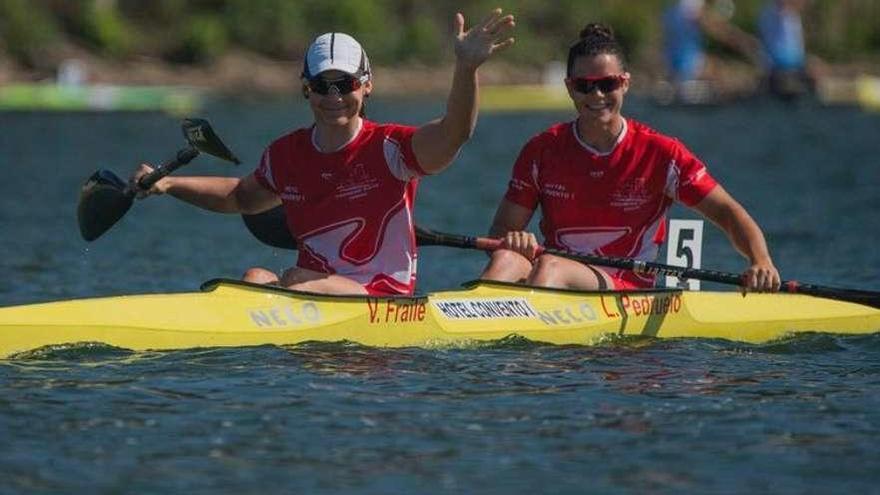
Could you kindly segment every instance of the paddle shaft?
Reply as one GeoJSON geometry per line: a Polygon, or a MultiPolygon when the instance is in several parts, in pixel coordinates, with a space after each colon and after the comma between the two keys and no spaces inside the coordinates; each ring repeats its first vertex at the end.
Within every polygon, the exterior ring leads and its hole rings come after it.
{"type": "MultiPolygon", "coordinates": [[[[138,188],[145,190],[149,189],[156,183],[163,178],[172,173],[179,168],[191,162],[194,158],[198,156],[200,152],[196,149],[192,147],[188,147],[179,150],[173,159],[157,167],[151,172],[141,177],[137,182],[138,188]]],[[[128,194],[135,194],[135,191],[129,191],[128,194]]]]}
{"type": "MultiPolygon", "coordinates": [[[[639,273],[654,275],[670,275],[685,279],[694,279],[730,285],[741,286],[742,280],[741,275],[719,271],[680,267],[653,262],[642,261],[631,259],[576,253],[560,250],[540,247],[538,254],[549,254],[589,264],[629,270],[639,273]]],[[[880,292],[830,287],[810,284],[805,284],[795,281],[783,281],[781,284],[784,291],[869,305],[880,309],[880,292]]],[[[498,239],[466,236],[436,232],[418,227],[416,231],[418,243],[423,246],[428,245],[435,245],[487,251],[494,251],[501,247],[502,241],[498,239]]]]}
{"type": "Polygon", "coordinates": [[[139,191],[149,190],[160,180],[191,161],[202,152],[238,164],[239,160],[220,140],[207,121],[203,119],[185,119],[182,124],[182,130],[189,146],[178,151],[174,158],[139,178],[136,184],[125,181],[109,170],[101,169],[92,174],[81,188],[77,211],[78,223],[83,240],[93,241],[102,235],[123,217],[131,207],[139,191]]]}
{"type": "MultiPolygon", "coordinates": [[[[741,275],[722,272],[681,267],[631,259],[576,253],[539,246],[536,255],[547,254],[562,257],[589,264],[617,268],[652,275],[669,275],[684,278],[691,278],[727,284],[737,285],[741,284],[741,275]]],[[[417,235],[420,245],[442,245],[450,247],[468,248],[486,251],[494,251],[501,248],[502,241],[498,239],[464,236],[440,233],[418,228],[417,235]]]]}
{"type": "MultiPolygon", "coordinates": [[[[610,267],[654,275],[670,275],[685,279],[694,279],[741,287],[742,275],[718,271],[682,267],[630,259],[577,253],[541,247],[538,253],[558,256],[593,265],[610,267]]],[[[297,249],[296,241],[290,233],[285,223],[283,208],[280,206],[259,214],[243,216],[246,226],[257,239],[273,247],[288,249],[297,249]]],[[[782,281],[782,287],[784,291],[862,304],[880,309],[880,292],[830,287],[802,283],[795,281],[782,281]]],[[[494,251],[501,248],[501,240],[444,233],[416,227],[416,241],[421,246],[429,246],[433,245],[487,251],[494,251]]]]}

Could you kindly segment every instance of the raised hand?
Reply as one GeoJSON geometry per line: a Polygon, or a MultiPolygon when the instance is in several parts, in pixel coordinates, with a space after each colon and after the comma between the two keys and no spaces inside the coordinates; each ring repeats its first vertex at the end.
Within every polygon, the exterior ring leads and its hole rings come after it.
{"type": "Polygon", "coordinates": [[[495,8],[484,21],[468,30],[464,30],[465,23],[464,16],[460,13],[456,13],[454,22],[455,44],[455,52],[458,62],[470,68],[476,69],[494,53],[508,47],[514,43],[514,38],[508,36],[509,31],[515,26],[514,18],[511,14],[503,15],[501,8],[495,8]]]}

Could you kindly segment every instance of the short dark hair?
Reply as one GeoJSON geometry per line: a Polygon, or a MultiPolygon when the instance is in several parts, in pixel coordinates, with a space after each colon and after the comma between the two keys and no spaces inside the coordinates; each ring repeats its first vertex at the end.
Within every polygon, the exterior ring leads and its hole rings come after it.
{"type": "Polygon", "coordinates": [[[621,65],[625,68],[626,63],[624,54],[621,46],[616,39],[612,28],[603,24],[597,23],[589,23],[581,30],[578,41],[569,48],[567,64],[567,76],[570,78],[576,58],[580,56],[595,56],[603,54],[609,54],[617,57],[621,65]]]}

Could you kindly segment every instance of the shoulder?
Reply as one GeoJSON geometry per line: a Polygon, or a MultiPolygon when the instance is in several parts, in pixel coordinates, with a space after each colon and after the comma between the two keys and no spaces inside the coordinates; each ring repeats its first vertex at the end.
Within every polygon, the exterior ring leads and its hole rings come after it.
{"type": "Polygon", "coordinates": [[[297,146],[304,142],[309,144],[312,128],[308,127],[309,128],[302,128],[287,132],[276,138],[267,146],[267,149],[275,152],[284,149],[289,149],[297,146]]]}
{"type": "Polygon", "coordinates": [[[653,149],[673,155],[680,153],[687,150],[684,144],[677,138],[660,132],[645,124],[635,120],[627,119],[628,131],[631,134],[633,142],[641,146],[653,149]]]}
{"type": "Polygon", "coordinates": [[[572,122],[563,122],[554,124],[538,135],[536,137],[549,141],[557,141],[568,138],[572,136],[572,122]]]}
{"type": "Polygon", "coordinates": [[[389,138],[396,140],[404,139],[413,135],[418,128],[414,126],[405,125],[393,123],[376,123],[368,120],[364,120],[364,130],[372,136],[374,137],[389,138]]]}
{"type": "Polygon", "coordinates": [[[540,149],[563,145],[568,142],[572,136],[571,122],[555,124],[541,132],[532,136],[526,143],[525,148],[530,149],[540,149]]]}

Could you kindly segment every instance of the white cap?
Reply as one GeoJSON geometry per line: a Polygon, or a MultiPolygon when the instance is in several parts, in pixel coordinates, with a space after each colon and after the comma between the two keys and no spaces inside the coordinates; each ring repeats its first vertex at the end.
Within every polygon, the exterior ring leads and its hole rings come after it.
{"type": "Polygon", "coordinates": [[[338,70],[365,79],[369,78],[370,72],[369,61],[365,52],[359,43],[352,37],[343,33],[325,33],[316,38],[307,51],[304,63],[303,77],[310,78],[329,70],[338,70]]]}

